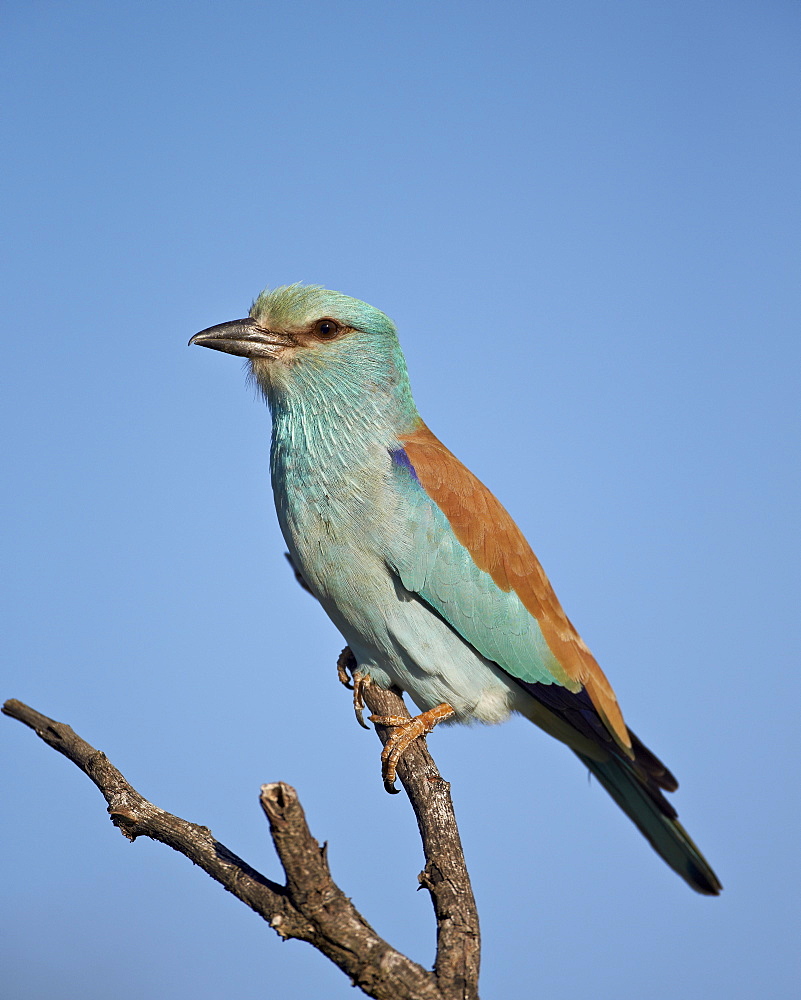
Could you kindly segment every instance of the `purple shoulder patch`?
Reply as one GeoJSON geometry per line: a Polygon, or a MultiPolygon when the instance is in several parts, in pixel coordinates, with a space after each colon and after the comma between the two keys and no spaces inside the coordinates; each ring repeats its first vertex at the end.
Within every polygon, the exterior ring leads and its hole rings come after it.
{"type": "Polygon", "coordinates": [[[419,483],[419,479],[415,470],[404,448],[399,447],[395,449],[392,449],[389,453],[393,463],[405,469],[410,473],[414,480],[419,483]]]}

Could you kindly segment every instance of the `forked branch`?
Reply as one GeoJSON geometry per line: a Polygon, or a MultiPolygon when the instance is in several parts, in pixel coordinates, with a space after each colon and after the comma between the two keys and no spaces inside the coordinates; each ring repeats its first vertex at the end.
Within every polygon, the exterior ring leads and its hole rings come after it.
{"type": "MultiPolygon", "coordinates": [[[[282,886],[259,873],[213,837],[209,829],[172,815],[146,800],[104,756],[66,725],[50,719],[17,700],[9,700],[3,707],[3,713],[28,725],[48,744],[81,768],[104,795],[112,821],[131,842],[141,835],[157,840],[182,853],[263,918],[282,937],[307,941],[328,957],[369,996],[382,1000],[474,1000],[477,996],[479,945],[478,921],[447,784],[441,777],[422,740],[411,748],[397,770],[417,816],[426,862],[420,881],[431,893],[437,920],[437,956],[433,973],[407,958],[380,937],[333,881],[324,851],[310,833],[296,791],[282,782],[262,786],[260,801],[269,822],[272,838],[287,879],[282,886]]],[[[399,693],[370,687],[364,694],[371,711],[381,715],[407,715],[399,693]]]]}

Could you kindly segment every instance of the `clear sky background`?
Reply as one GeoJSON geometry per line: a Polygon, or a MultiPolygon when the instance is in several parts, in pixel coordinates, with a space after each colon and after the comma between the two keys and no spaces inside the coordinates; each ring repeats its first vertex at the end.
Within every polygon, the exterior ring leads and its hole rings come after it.
{"type": "MultiPolygon", "coordinates": [[[[285,566],[268,481],[269,416],[233,358],[185,346],[194,331],[244,314],[260,288],[303,279],[373,302],[398,322],[419,407],[430,426],[501,498],[530,538],[569,613],[615,685],[630,725],[679,775],[679,813],[726,885],[721,899],[700,898],[667,868],[568,751],[519,718],[502,727],[438,730],[429,744],[452,788],[482,919],[484,997],[783,998],[797,995],[799,868],[799,242],[801,231],[801,6],[789,0],[549,2],[41,3],[4,4],[0,61],[4,89],[3,500],[3,691],[72,726],[109,756],[147,798],[201,824],[266,875],[281,878],[257,798],[260,783],[280,779],[295,785],[340,885],[384,937],[426,965],[433,959],[433,920],[427,894],[415,892],[422,856],[408,802],[381,789],[377,738],[357,727],[333,666],[343,641],[285,566]]],[[[106,819],[103,800],[84,776],[15,721],[2,719],[2,992],[11,999],[353,997],[343,975],[304,943],[282,944],[259,919],[181,857],[152,842],[127,843],[106,819]]]]}

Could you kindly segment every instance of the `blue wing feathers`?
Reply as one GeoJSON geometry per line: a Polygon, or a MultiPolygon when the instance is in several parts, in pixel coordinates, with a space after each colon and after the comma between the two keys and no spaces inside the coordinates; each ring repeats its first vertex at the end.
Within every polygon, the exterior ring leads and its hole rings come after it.
{"type": "Polygon", "coordinates": [[[391,452],[393,476],[401,502],[401,520],[387,556],[387,563],[406,589],[417,594],[430,605],[479,652],[515,678],[530,683],[551,684],[559,682],[548,664],[558,667],[535,618],[527,610],[514,592],[501,590],[488,574],[477,567],[469,552],[457,539],[445,515],[424,490],[404,450],[399,448],[391,452]]]}

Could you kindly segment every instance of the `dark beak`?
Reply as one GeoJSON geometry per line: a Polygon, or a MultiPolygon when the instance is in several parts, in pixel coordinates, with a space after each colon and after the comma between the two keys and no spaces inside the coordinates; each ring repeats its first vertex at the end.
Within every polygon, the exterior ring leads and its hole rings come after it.
{"type": "Polygon", "coordinates": [[[199,332],[189,340],[189,345],[197,345],[248,358],[262,358],[275,359],[285,347],[294,346],[294,341],[286,334],[263,329],[252,318],[245,318],[217,325],[199,332]]]}

